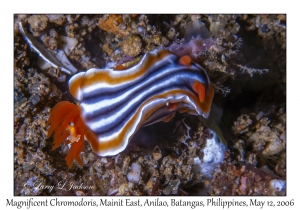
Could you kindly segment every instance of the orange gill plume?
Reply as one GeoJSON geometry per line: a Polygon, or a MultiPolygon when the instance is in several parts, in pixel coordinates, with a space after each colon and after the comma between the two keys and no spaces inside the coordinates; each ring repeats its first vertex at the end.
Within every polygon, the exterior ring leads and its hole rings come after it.
{"type": "Polygon", "coordinates": [[[79,156],[84,147],[84,125],[82,120],[80,116],[80,107],[67,101],[60,102],[51,110],[50,115],[48,122],[50,125],[48,132],[48,139],[54,131],[54,145],[52,149],[53,150],[59,147],[65,140],[65,144],[71,144],[69,152],[65,159],[67,164],[68,168],[71,168],[74,158],[81,166],[83,165],[80,156],[79,156]]]}

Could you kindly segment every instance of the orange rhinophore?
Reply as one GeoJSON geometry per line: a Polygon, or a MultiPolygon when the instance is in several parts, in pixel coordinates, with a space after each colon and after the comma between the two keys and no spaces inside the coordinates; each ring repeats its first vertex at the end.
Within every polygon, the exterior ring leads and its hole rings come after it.
{"type": "Polygon", "coordinates": [[[206,95],[205,97],[205,86],[201,83],[197,81],[196,81],[193,86],[193,88],[198,94],[200,102],[203,103],[205,99],[206,95]]]}
{"type": "Polygon", "coordinates": [[[79,155],[84,147],[84,125],[82,120],[80,116],[80,107],[67,101],[62,101],[57,104],[51,111],[48,123],[50,126],[48,133],[48,139],[54,131],[54,145],[52,151],[58,147],[66,140],[65,144],[71,144],[69,152],[65,159],[69,168],[71,168],[74,159],[76,159],[79,164],[82,165],[82,161],[79,155]]]}
{"type": "Polygon", "coordinates": [[[190,57],[191,56],[186,55],[184,56],[182,56],[179,61],[180,61],[181,64],[187,66],[189,66],[190,65],[192,61],[190,57]]]}

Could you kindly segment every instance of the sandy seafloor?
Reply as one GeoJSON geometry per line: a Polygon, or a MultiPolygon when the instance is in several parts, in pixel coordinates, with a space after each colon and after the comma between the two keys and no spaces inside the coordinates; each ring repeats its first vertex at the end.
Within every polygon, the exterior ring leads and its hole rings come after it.
{"type": "Polygon", "coordinates": [[[286,16],[282,14],[261,15],[117,15],[14,15],[14,195],[186,195],[286,195],[286,16]],[[198,117],[185,114],[178,114],[168,123],[161,122],[141,129],[133,138],[125,150],[116,156],[100,157],[94,154],[87,141],[82,155],[83,168],[75,162],[69,170],[64,159],[68,151],[68,146],[62,145],[52,152],[53,138],[47,139],[48,121],[50,110],[60,101],[65,100],[74,101],[68,90],[67,82],[71,76],[51,66],[46,69],[38,55],[24,39],[17,25],[21,20],[28,34],[32,35],[45,49],[53,52],[64,49],[70,62],[81,72],[94,67],[102,68],[129,62],[149,51],[181,46],[193,60],[204,66],[215,89],[214,103],[212,113],[226,140],[227,148],[220,142],[211,143],[209,131],[214,129],[201,121],[198,117]],[[56,187],[63,183],[68,189],[72,184],[79,186],[68,191],[56,187]],[[200,44],[193,43],[191,36],[199,37],[200,44]],[[210,39],[207,45],[200,45],[210,39]],[[57,186],[53,189],[45,186],[57,186]]]}

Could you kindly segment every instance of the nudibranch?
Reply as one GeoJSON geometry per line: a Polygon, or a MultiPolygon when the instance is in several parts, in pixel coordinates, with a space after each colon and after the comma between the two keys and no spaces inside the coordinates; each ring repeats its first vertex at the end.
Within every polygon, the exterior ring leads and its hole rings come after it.
{"type": "Polygon", "coordinates": [[[69,87],[71,95],[78,101],[78,105],[65,101],[59,103],[52,109],[48,123],[50,124],[48,136],[55,132],[53,149],[57,148],[61,143],[65,141],[71,146],[65,161],[70,169],[75,158],[82,166],[82,161],[79,155],[84,146],[84,138],[89,142],[94,152],[100,156],[108,156],[115,155],[123,151],[126,147],[130,140],[140,127],[150,125],[159,121],[168,121],[175,115],[176,111],[181,113],[186,112],[193,115],[201,115],[206,118],[209,116],[212,101],[214,94],[214,90],[205,69],[200,65],[192,62],[189,56],[180,57],[165,49],[146,53],[139,62],[135,65],[126,69],[121,68],[111,69],[99,69],[93,68],[85,72],[81,72],[73,76],[69,81],[69,87]]]}

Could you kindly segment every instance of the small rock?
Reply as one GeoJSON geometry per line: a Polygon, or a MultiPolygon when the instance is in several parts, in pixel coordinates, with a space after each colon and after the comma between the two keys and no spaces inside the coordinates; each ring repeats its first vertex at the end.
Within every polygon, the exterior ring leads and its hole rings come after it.
{"type": "Polygon", "coordinates": [[[28,22],[30,25],[30,29],[33,34],[35,37],[40,36],[40,32],[42,32],[47,26],[48,19],[46,15],[33,15],[28,18],[28,22]]]}
{"type": "Polygon", "coordinates": [[[141,167],[140,165],[136,163],[132,163],[131,167],[131,171],[128,173],[126,177],[127,177],[127,179],[129,182],[138,183],[140,179],[141,167]]]}
{"type": "Polygon", "coordinates": [[[50,23],[51,22],[56,23],[56,24],[61,25],[65,22],[66,19],[64,15],[56,14],[54,15],[46,15],[48,18],[50,23]]]}
{"type": "Polygon", "coordinates": [[[124,54],[128,56],[133,57],[137,56],[141,51],[142,44],[141,40],[138,36],[134,35],[132,35],[128,37],[122,42],[121,49],[123,50],[124,54]]]}

